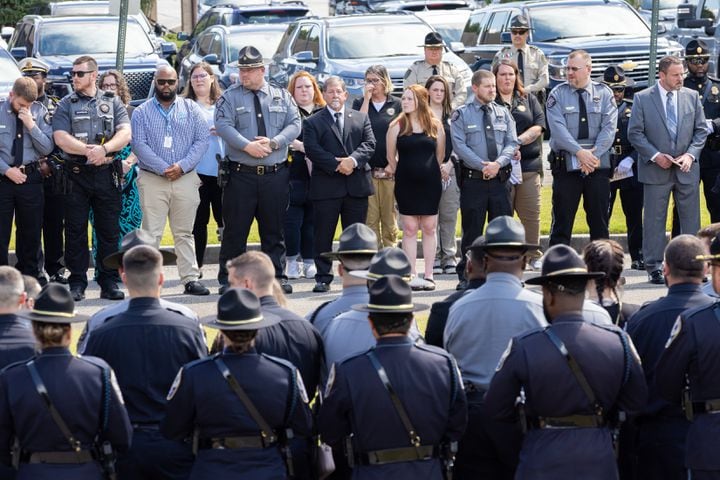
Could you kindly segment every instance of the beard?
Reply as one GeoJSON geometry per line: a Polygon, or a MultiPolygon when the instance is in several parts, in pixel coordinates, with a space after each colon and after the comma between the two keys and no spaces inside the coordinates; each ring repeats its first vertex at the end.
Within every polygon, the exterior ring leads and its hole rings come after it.
{"type": "Polygon", "coordinates": [[[172,101],[176,98],[177,92],[176,90],[172,90],[167,92],[164,92],[160,90],[156,90],[155,94],[158,99],[162,101],[172,101]]]}

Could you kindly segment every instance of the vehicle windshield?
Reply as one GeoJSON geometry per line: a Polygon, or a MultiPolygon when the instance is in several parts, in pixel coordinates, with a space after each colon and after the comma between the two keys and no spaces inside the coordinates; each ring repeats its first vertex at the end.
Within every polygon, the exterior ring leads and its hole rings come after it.
{"type": "Polygon", "coordinates": [[[238,53],[240,49],[246,46],[251,45],[257,46],[263,57],[268,59],[272,57],[276,51],[285,30],[275,30],[273,31],[239,32],[228,37],[229,51],[229,58],[235,60],[238,58],[238,53]]]}
{"type": "Polygon", "coordinates": [[[434,27],[434,29],[442,35],[446,42],[450,42],[461,41],[461,36],[468,19],[470,13],[468,10],[467,13],[461,15],[436,17],[430,16],[426,17],[419,13],[418,16],[434,27]]]}
{"type": "Polygon", "coordinates": [[[328,57],[334,59],[358,59],[399,56],[412,56],[423,55],[423,49],[420,45],[425,36],[430,31],[426,25],[419,23],[374,23],[376,24],[332,26],[328,31],[328,57]],[[369,41],[358,41],[358,39],[366,39],[369,41]]]}
{"type": "Polygon", "coordinates": [[[11,83],[21,76],[21,74],[17,65],[11,57],[3,55],[0,55],[0,82],[9,82],[11,83]]]}
{"type": "Polygon", "coordinates": [[[63,5],[63,3],[57,3],[53,6],[52,13],[53,16],[93,15],[104,15],[109,13],[110,8],[107,2],[91,2],[80,5],[76,4],[63,5]]]}
{"type": "Polygon", "coordinates": [[[210,7],[221,5],[234,5],[238,6],[253,5],[260,5],[268,3],[261,0],[204,0],[199,2],[210,7]]]}
{"type": "Polygon", "coordinates": [[[552,7],[531,9],[532,41],[536,42],[551,41],[558,39],[584,37],[624,35],[637,36],[649,36],[649,29],[642,19],[627,7],[623,5],[602,4],[600,5],[590,5],[567,7],[552,7]],[[557,20],[562,17],[561,23],[557,20]]]}
{"type": "Polygon", "coordinates": [[[285,10],[273,7],[267,10],[247,11],[237,12],[233,17],[232,25],[247,23],[257,24],[274,23],[289,23],[297,19],[307,15],[307,10],[301,9],[293,9],[285,10]]]}
{"type": "MultiPolygon", "coordinates": [[[[663,10],[666,9],[676,9],[678,5],[685,2],[682,0],[659,0],[659,9],[663,10]]],[[[652,6],[653,0],[642,0],[640,6],[643,10],[652,10],[652,6]]]]}
{"type": "MultiPolygon", "coordinates": [[[[116,21],[92,21],[84,22],[50,23],[43,25],[38,37],[38,50],[40,54],[45,56],[58,55],[87,55],[113,53],[117,52],[118,25],[116,21]]],[[[153,53],[154,49],[146,34],[137,22],[128,22],[127,27],[125,55],[147,55],[153,53]]]]}

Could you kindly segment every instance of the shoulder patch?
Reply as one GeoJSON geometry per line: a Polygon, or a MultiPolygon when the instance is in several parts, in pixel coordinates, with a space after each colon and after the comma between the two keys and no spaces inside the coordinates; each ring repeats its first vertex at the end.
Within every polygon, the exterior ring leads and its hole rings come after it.
{"type": "Polygon", "coordinates": [[[295,369],[295,373],[297,386],[300,397],[304,404],[308,404],[309,402],[308,394],[307,394],[301,374],[299,370],[295,369]]]}
{"type": "Polygon", "coordinates": [[[221,107],[225,104],[226,100],[224,95],[222,95],[216,100],[215,107],[215,114],[217,117],[224,118],[224,113],[221,109],[221,107]]]}
{"type": "Polygon", "coordinates": [[[404,77],[405,80],[407,80],[411,73],[411,69],[408,69],[405,74],[404,77]]]}
{"type": "Polygon", "coordinates": [[[180,386],[182,381],[182,376],[184,368],[185,367],[181,367],[177,374],[169,391],[167,397],[167,401],[169,401],[173,398],[180,386]]]}
{"type": "Polygon", "coordinates": [[[679,314],[671,330],[670,335],[665,345],[665,349],[667,349],[677,337],[680,333],[682,329],[682,318],[679,314]]]}
{"type": "Polygon", "coordinates": [[[460,113],[459,109],[456,109],[456,110],[452,112],[451,117],[451,121],[455,121],[459,118],[460,114],[460,113]]]}
{"type": "Polygon", "coordinates": [[[556,103],[556,99],[554,95],[551,94],[548,98],[547,102],[546,104],[547,108],[552,108],[554,107],[556,103]]]}
{"type": "Polygon", "coordinates": [[[513,343],[513,339],[510,339],[508,345],[505,350],[502,354],[498,362],[497,366],[495,370],[496,372],[501,370],[504,365],[504,364],[512,349],[513,343]]]}
{"type": "Polygon", "coordinates": [[[337,364],[333,363],[330,370],[326,384],[323,396],[326,397],[328,396],[333,387],[336,375],[336,365],[337,364]]]}
{"type": "Polygon", "coordinates": [[[108,369],[110,370],[110,383],[118,399],[123,406],[124,404],[124,399],[116,377],[115,373],[112,369],[108,369]]]}

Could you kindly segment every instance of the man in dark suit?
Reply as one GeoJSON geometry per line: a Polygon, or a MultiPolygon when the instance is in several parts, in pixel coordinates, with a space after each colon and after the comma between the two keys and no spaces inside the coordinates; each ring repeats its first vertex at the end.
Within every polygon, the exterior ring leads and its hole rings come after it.
{"type": "Polygon", "coordinates": [[[323,96],[328,106],[305,119],[303,127],[305,153],[312,163],[310,187],[310,198],[313,202],[314,241],[315,261],[317,269],[316,284],[312,291],[321,293],[329,291],[333,276],[331,272],[332,262],[319,253],[331,251],[333,238],[339,217],[344,228],[354,223],[365,223],[368,206],[368,198],[373,192],[368,161],[372,157],[375,146],[375,139],[367,114],[344,107],[348,95],[344,81],[339,77],[333,76],[327,79],[323,87],[323,96]]]}
{"type": "Polygon", "coordinates": [[[628,138],[638,153],[638,177],[644,188],[643,245],[642,249],[650,283],[664,284],[661,266],[666,240],[665,228],[669,198],[671,191],[680,216],[680,234],[695,234],[700,226],[699,195],[699,168],[698,161],[707,136],[707,130],[701,101],[697,92],[683,86],[684,65],[680,57],[666,56],[659,61],[659,82],[635,95],[628,130],[628,138]]]}

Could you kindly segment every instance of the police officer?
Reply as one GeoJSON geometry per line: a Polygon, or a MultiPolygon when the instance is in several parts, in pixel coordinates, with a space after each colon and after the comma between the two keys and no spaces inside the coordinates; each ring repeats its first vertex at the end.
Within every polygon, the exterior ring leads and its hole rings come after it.
{"type": "MultiPolygon", "coordinates": [[[[62,283],[67,283],[64,273],[65,269],[61,261],[63,254],[64,206],[64,196],[55,185],[55,180],[52,176],[54,167],[53,163],[44,158],[40,162],[41,171],[44,177],[44,199],[42,225],[42,233],[43,249],[39,251],[39,261],[44,263],[45,272],[49,277],[50,281],[56,281],[62,283]]],[[[18,63],[23,76],[31,77],[36,83],[38,90],[38,96],[37,101],[46,107],[51,119],[56,109],[60,99],[46,92],[46,82],[49,66],[37,58],[25,58],[18,63]]],[[[45,275],[41,274],[40,281],[45,280],[45,275]]]]}
{"type": "MultiPolygon", "coordinates": [[[[717,380],[720,376],[718,356],[720,349],[720,323],[718,319],[720,304],[715,302],[706,306],[688,310],[678,316],[656,366],[655,383],[658,393],[666,400],[676,406],[681,398],[686,416],[691,422],[685,444],[685,466],[689,469],[692,480],[707,480],[720,478],[720,465],[717,454],[720,443],[720,421],[717,414],[720,410],[720,384],[717,380]]],[[[720,291],[720,237],[716,237],[711,245],[710,254],[697,257],[698,260],[710,260],[713,285],[716,291],[720,291]]]]}
{"type": "Polygon", "coordinates": [[[584,321],[582,313],[587,280],[603,276],[603,272],[589,272],[580,256],[568,246],[558,245],[548,250],[544,257],[541,276],[528,280],[529,284],[542,285],[544,311],[551,326],[537,329],[513,338],[500,360],[489,387],[485,402],[488,414],[500,421],[517,422],[518,417],[528,430],[523,442],[516,478],[568,478],[605,479],[618,478],[609,426],[610,412],[617,408],[630,412],[640,409],[645,403],[647,390],[640,361],[627,335],[615,325],[602,326],[584,321]],[[518,397],[525,402],[520,412],[516,407],[518,397]]]}
{"type": "Polygon", "coordinates": [[[70,353],[71,324],[87,320],[87,316],[76,314],[71,294],[63,285],[52,283],[45,286],[36,299],[34,310],[18,314],[32,322],[33,330],[42,352],[30,360],[15,363],[0,373],[0,462],[8,466],[13,461],[18,469],[17,479],[50,480],[102,480],[112,469],[112,451],[124,451],[129,447],[132,430],[114,374],[106,362],[96,357],[75,357],[70,353]],[[16,436],[18,443],[11,461],[12,440],[16,436]]]}
{"type": "MultiPolygon", "coordinates": [[[[96,84],[98,73],[97,63],[91,56],[81,56],[74,61],[71,72],[74,92],[62,99],[53,118],[54,140],[65,156],[65,168],[72,188],[66,197],[65,237],[71,241],[65,244],[65,261],[70,273],[69,281],[71,293],[76,302],[84,299],[88,282],[87,275],[89,260],[87,233],[89,209],[93,210],[97,240],[98,258],[104,258],[116,250],[120,239],[119,217],[121,208],[121,166],[113,160],[114,154],[128,144],[131,137],[130,120],[122,101],[112,93],[99,90],[96,84]]],[[[102,264],[94,266],[97,270],[97,281],[101,288],[101,299],[122,300],[124,295],[117,285],[119,278],[116,270],[108,270],[102,264]]]]}
{"type": "Polygon", "coordinates": [[[610,66],[604,72],[600,81],[612,89],[614,98],[618,111],[617,124],[614,141],[610,151],[610,161],[616,175],[623,178],[611,182],[609,209],[608,217],[612,215],[614,203],[618,192],[626,222],[628,250],[631,257],[631,268],[644,271],[644,263],[642,257],[642,226],[643,184],[639,182],[637,168],[637,154],[627,138],[627,131],[632,109],[632,100],[625,98],[626,89],[634,86],[634,80],[626,76],[624,70],[619,66],[610,66]]]}
{"type": "Polygon", "coordinates": [[[239,50],[238,64],[240,73],[240,82],[226,90],[216,104],[215,122],[217,134],[224,140],[230,161],[229,181],[223,192],[223,217],[224,229],[220,252],[218,280],[221,285],[220,294],[227,288],[228,274],[225,263],[246,251],[247,239],[253,219],[257,219],[260,231],[262,251],[268,254],[272,260],[276,277],[280,282],[285,293],[293,293],[285,275],[285,263],[284,224],[288,201],[289,188],[288,145],[294,141],[300,133],[301,121],[296,104],[287,90],[270,85],[264,80],[265,66],[261,52],[251,45],[239,50]]]}
{"type": "Polygon", "coordinates": [[[339,263],[338,268],[338,274],[342,280],[342,291],[340,296],[319,306],[306,317],[325,339],[325,333],[332,319],[341,314],[349,311],[354,304],[367,302],[368,294],[365,280],[351,275],[352,271],[367,269],[373,257],[377,252],[378,237],[371,228],[362,223],[355,223],[344,229],[339,238],[338,250],[331,252],[326,252],[323,256],[337,259],[339,263]]]}
{"type": "Polygon", "coordinates": [[[467,85],[459,69],[449,61],[443,60],[443,52],[445,48],[442,36],[437,32],[431,32],[426,35],[424,43],[424,59],[415,61],[405,73],[403,84],[403,89],[407,89],[410,85],[417,84],[424,86],[427,80],[433,75],[439,75],[445,78],[449,85],[451,93],[451,103],[453,110],[465,104],[467,97],[467,85]]]}
{"type": "Polygon", "coordinates": [[[467,417],[466,397],[455,361],[448,353],[435,347],[414,344],[407,335],[415,312],[428,307],[413,303],[410,286],[400,276],[388,275],[371,284],[368,304],[352,306],[356,310],[367,312],[377,344],[370,350],[333,366],[329,376],[317,424],[323,441],[334,447],[346,445],[347,457],[353,467],[353,479],[423,478],[439,480],[443,478],[442,458],[451,469],[452,447],[464,430],[467,417]]]}
{"type": "Polygon", "coordinates": [[[280,320],[267,312],[261,312],[259,300],[250,290],[230,288],[218,299],[217,314],[203,319],[207,327],[219,329],[226,347],[222,353],[187,364],[180,370],[168,395],[167,414],[161,426],[162,433],[168,438],[182,440],[197,435],[197,452],[190,479],[253,479],[288,478],[285,447],[290,436],[310,436],[312,424],[308,401],[300,373],[290,362],[255,351],[254,343],[258,331],[276,324],[280,320]]]}
{"type": "Polygon", "coordinates": [[[15,268],[8,266],[0,266],[0,329],[3,333],[0,337],[0,369],[14,362],[32,357],[36,351],[35,341],[30,326],[24,319],[20,318],[17,314],[26,302],[28,297],[24,287],[23,277],[15,268]]]}
{"type": "Polygon", "coordinates": [[[608,216],[610,190],[609,181],[611,172],[610,152],[615,136],[618,113],[611,88],[591,80],[592,61],[590,55],[581,49],[568,54],[567,67],[568,81],[555,87],[549,95],[546,107],[547,122],[552,135],[550,141],[550,158],[553,180],[552,216],[553,220],[550,238],[550,245],[570,243],[573,225],[579,202],[582,196],[591,240],[609,237],[608,216]]]}
{"type": "Polygon", "coordinates": [[[522,15],[517,15],[512,19],[510,24],[512,45],[501,48],[495,55],[492,66],[494,67],[501,59],[510,59],[517,64],[523,84],[525,90],[536,94],[541,101],[544,99],[544,92],[549,83],[548,62],[542,50],[532,45],[527,45],[530,29],[528,19],[522,15]]]}
{"type": "Polygon", "coordinates": [[[36,102],[37,96],[37,86],[31,78],[21,77],[15,81],[8,98],[0,104],[0,265],[8,265],[8,249],[14,217],[17,228],[16,239],[17,268],[21,273],[37,278],[41,277],[41,268],[38,257],[40,248],[43,202],[43,180],[38,161],[53,150],[52,131],[47,110],[42,104],[36,102]]]}
{"type": "Polygon", "coordinates": [[[472,102],[457,109],[451,117],[451,130],[453,149],[461,162],[457,177],[460,188],[460,208],[462,216],[462,234],[461,245],[463,256],[457,267],[459,279],[458,290],[466,288],[467,284],[464,274],[466,260],[464,255],[473,241],[483,233],[486,216],[489,221],[499,216],[512,214],[509,180],[512,159],[519,144],[514,119],[508,110],[495,102],[496,94],[496,78],[490,71],[478,70],[472,76],[472,87],[475,97],[472,102]]]}

